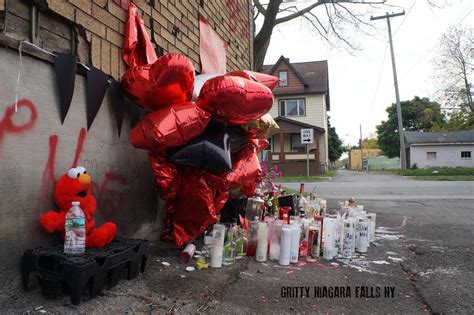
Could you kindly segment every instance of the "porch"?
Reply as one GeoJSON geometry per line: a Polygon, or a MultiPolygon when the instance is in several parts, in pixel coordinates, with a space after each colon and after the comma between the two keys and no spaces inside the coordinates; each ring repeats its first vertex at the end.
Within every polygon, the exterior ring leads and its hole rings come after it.
{"type": "Polygon", "coordinates": [[[324,166],[320,162],[320,157],[319,140],[321,136],[326,131],[322,128],[297,121],[284,117],[277,117],[275,120],[278,124],[280,128],[278,133],[274,134],[270,139],[270,147],[263,153],[262,160],[270,164],[276,164],[285,176],[306,176],[307,158],[306,149],[306,145],[301,143],[301,139],[300,135],[301,129],[314,129],[314,144],[308,144],[309,172],[310,176],[319,175],[324,171],[324,166]]]}

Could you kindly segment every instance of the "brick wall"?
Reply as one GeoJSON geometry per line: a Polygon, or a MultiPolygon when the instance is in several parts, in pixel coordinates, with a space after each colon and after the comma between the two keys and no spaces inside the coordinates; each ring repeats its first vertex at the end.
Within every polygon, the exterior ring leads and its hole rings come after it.
{"type": "MultiPolygon", "coordinates": [[[[241,68],[251,69],[252,44],[250,38],[252,32],[250,20],[250,0],[157,0],[151,1],[139,0],[134,2],[142,15],[147,31],[154,44],[162,48],[164,53],[178,52],[189,57],[192,61],[197,71],[200,71],[199,48],[199,14],[207,19],[211,26],[227,44],[227,70],[233,70],[241,68]]],[[[86,38],[90,45],[91,59],[91,64],[118,79],[125,72],[125,66],[121,59],[121,51],[122,39],[126,18],[128,0],[70,0],[66,1],[54,0],[47,0],[48,9],[85,28],[86,38]]]]}

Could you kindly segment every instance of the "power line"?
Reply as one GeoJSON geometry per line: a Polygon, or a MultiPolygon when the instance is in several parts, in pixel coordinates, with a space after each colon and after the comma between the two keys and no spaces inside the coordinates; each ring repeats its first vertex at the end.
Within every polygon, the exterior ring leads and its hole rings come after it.
{"type": "Polygon", "coordinates": [[[414,6],[416,5],[417,0],[415,0],[411,7],[409,8],[407,13],[404,18],[400,24],[394,32],[393,37],[395,37],[397,33],[400,29],[401,27],[407,19],[414,6]]]}

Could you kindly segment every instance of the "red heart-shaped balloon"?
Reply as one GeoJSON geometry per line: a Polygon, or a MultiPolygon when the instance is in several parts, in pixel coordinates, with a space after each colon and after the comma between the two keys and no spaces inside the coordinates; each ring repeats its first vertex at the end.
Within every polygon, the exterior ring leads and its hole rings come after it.
{"type": "Polygon", "coordinates": [[[270,89],[261,83],[240,77],[224,75],[213,78],[206,81],[201,90],[198,100],[198,106],[199,106],[211,112],[214,118],[226,124],[234,125],[247,123],[255,120],[268,112],[272,106],[273,102],[273,94],[270,89]]]}
{"type": "Polygon", "coordinates": [[[125,73],[122,79],[122,86],[132,101],[139,105],[145,109],[152,111],[172,105],[191,100],[194,82],[194,69],[193,65],[189,59],[181,55],[175,53],[162,56],[152,64],[143,66],[134,67],[125,73]]]}
{"type": "Polygon", "coordinates": [[[156,152],[163,152],[169,149],[183,145],[193,138],[202,133],[210,120],[210,114],[205,111],[191,102],[184,102],[186,103],[177,104],[157,110],[144,116],[137,125],[133,127],[130,133],[130,142],[136,147],[156,152]]]}

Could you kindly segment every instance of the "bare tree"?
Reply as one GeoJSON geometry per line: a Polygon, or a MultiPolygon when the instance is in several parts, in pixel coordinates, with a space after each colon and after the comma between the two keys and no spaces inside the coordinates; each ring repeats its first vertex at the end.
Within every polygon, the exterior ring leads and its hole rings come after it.
{"type": "Polygon", "coordinates": [[[460,109],[469,108],[471,112],[474,112],[474,105],[472,95],[472,83],[474,72],[474,29],[460,26],[455,27],[450,27],[441,37],[439,43],[439,53],[434,59],[435,77],[438,82],[439,88],[438,94],[441,102],[451,111],[455,111],[460,109]]]}
{"type": "Polygon", "coordinates": [[[329,36],[332,35],[350,47],[354,48],[353,44],[344,37],[341,27],[341,23],[348,23],[356,27],[362,24],[368,24],[366,17],[359,16],[355,11],[351,10],[350,6],[361,5],[373,6],[379,4],[384,4],[387,0],[322,0],[312,1],[303,8],[295,4],[290,6],[289,3],[297,1],[271,0],[263,0],[269,2],[265,6],[258,0],[253,0],[255,11],[254,20],[260,15],[264,16],[263,24],[254,39],[254,59],[255,69],[261,70],[274,28],[278,25],[297,18],[304,18],[324,39],[329,40],[329,36]],[[281,5],[284,1],[287,5],[281,5]]]}
{"type": "MultiPolygon", "coordinates": [[[[323,38],[329,41],[331,37],[342,43],[350,49],[355,49],[354,43],[349,40],[344,32],[348,27],[355,28],[359,28],[364,25],[369,26],[367,15],[362,15],[358,13],[357,6],[365,6],[371,8],[390,7],[386,0],[317,0],[313,1],[269,0],[265,0],[265,5],[259,0],[253,0],[254,8],[254,20],[263,15],[263,24],[256,34],[254,41],[254,67],[257,71],[261,71],[273,31],[276,26],[295,19],[300,18],[305,19],[312,28],[323,38]],[[304,6],[297,2],[305,2],[304,6]]],[[[426,0],[430,6],[435,7],[444,3],[449,0],[426,0]]]]}

